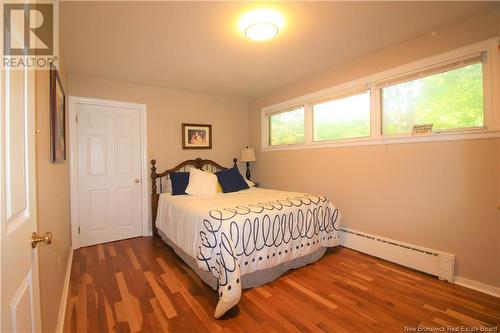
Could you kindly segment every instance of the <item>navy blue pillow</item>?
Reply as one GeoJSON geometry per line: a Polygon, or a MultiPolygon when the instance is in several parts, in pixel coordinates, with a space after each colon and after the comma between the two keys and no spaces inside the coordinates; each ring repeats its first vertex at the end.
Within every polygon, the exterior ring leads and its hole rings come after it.
{"type": "Polygon", "coordinates": [[[224,193],[236,192],[245,189],[250,188],[240,173],[237,167],[233,167],[233,168],[222,170],[216,173],[217,178],[220,185],[224,193]]]}
{"type": "Polygon", "coordinates": [[[185,191],[188,185],[189,181],[189,172],[171,172],[173,173],[169,173],[170,181],[171,179],[172,191],[172,195],[183,195],[187,194],[185,191]]]}

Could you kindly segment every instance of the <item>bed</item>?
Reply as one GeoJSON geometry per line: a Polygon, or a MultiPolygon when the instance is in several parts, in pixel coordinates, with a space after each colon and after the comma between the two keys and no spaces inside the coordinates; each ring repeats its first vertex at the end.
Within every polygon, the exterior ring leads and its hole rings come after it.
{"type": "MultiPolygon", "coordinates": [[[[339,245],[338,228],[341,217],[340,213],[326,197],[319,195],[263,189],[255,187],[232,193],[218,193],[212,196],[172,195],[169,191],[169,174],[173,172],[186,171],[193,167],[211,172],[227,169],[212,160],[197,159],[183,162],[175,167],[159,173],[156,172],[156,161],[152,159],[152,193],[153,235],[167,244],[199,275],[202,280],[218,292],[219,300],[214,313],[214,318],[219,318],[240,301],[242,289],[254,287],[273,281],[288,270],[301,267],[321,259],[327,248],[339,245]]],[[[238,160],[234,159],[234,167],[238,160]]]]}

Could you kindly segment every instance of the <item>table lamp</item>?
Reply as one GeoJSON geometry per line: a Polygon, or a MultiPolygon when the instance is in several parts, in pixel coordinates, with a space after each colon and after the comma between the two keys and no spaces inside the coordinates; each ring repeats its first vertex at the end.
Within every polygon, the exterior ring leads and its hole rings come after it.
{"type": "Polygon", "coordinates": [[[248,146],[245,148],[241,149],[240,157],[240,161],[242,162],[246,162],[247,169],[246,172],[246,177],[249,181],[251,176],[249,167],[250,163],[256,161],[256,158],[254,148],[249,148],[248,146]]]}

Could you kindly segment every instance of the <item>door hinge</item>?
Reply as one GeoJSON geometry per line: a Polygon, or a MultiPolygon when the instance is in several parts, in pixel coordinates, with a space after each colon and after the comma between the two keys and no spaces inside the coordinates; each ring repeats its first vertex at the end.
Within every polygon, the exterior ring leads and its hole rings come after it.
{"type": "Polygon", "coordinates": [[[80,234],[80,226],[78,226],[78,234],[80,234]]]}
{"type": "Polygon", "coordinates": [[[76,115],[76,123],[78,123],[78,115],[76,115]]]}

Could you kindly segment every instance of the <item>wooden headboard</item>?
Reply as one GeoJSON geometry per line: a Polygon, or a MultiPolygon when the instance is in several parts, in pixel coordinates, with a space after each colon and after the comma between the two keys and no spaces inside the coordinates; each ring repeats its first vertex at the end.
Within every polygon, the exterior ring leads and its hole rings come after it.
{"type": "MultiPolygon", "coordinates": [[[[190,168],[193,167],[211,172],[215,172],[226,169],[228,169],[211,160],[207,159],[195,158],[197,159],[187,160],[172,168],[159,173],[156,172],[156,160],[151,160],[152,167],[151,168],[151,177],[152,183],[151,200],[152,214],[153,236],[157,238],[158,234],[156,226],[157,211],[160,194],[166,191],[167,186],[169,179],[169,173],[176,172],[189,171],[190,168]]],[[[237,166],[237,160],[235,157],[233,160],[235,166],[237,166]]]]}

